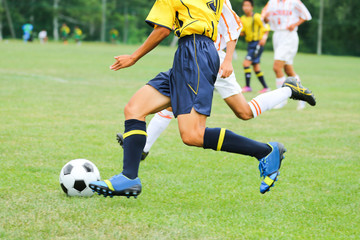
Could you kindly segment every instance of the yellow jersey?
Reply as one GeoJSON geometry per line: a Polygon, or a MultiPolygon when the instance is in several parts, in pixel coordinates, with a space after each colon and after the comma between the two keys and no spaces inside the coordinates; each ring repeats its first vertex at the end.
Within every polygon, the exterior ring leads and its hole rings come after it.
{"type": "Polygon", "coordinates": [[[221,14],[224,0],[156,0],[156,1],[146,19],[147,23],[154,27],[159,26],[165,27],[171,30],[174,30],[175,35],[180,38],[189,35],[196,34],[205,35],[215,41],[217,37],[217,27],[221,14]]]}
{"type": "Polygon", "coordinates": [[[249,42],[253,41],[257,41],[261,40],[265,32],[266,32],[270,31],[270,27],[268,24],[264,24],[259,13],[256,13],[252,15],[254,16],[247,16],[245,15],[241,16],[241,21],[243,25],[243,29],[242,30],[245,34],[245,41],[249,42]]]}

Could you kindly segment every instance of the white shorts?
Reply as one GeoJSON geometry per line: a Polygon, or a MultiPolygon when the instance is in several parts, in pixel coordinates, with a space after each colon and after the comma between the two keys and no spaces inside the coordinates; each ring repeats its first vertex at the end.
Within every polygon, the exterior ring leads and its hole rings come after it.
{"type": "MultiPolygon", "coordinates": [[[[217,75],[217,78],[215,84],[215,88],[219,93],[223,99],[227,98],[233,95],[239,94],[242,91],[240,86],[236,79],[234,72],[228,77],[226,78],[221,78],[220,74],[217,75]]],[[[219,51],[218,52],[220,60],[220,65],[222,64],[226,55],[226,54],[223,50],[219,51]]]]}
{"type": "Polygon", "coordinates": [[[275,60],[285,61],[285,64],[292,65],[295,57],[298,50],[299,40],[298,36],[297,31],[280,30],[274,32],[273,37],[274,59],[275,60]]]}

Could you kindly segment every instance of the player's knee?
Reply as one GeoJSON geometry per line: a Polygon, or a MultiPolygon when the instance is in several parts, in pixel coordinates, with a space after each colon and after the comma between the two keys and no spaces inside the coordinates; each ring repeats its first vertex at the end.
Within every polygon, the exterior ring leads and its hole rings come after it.
{"type": "Polygon", "coordinates": [[[181,136],[183,143],[189,146],[202,146],[203,141],[203,137],[199,136],[201,135],[196,132],[188,131],[187,132],[183,132],[182,131],[181,136]]]}
{"type": "Polygon", "coordinates": [[[253,118],[252,113],[250,114],[246,113],[242,113],[237,116],[237,117],[243,120],[249,120],[253,118]]]}
{"type": "Polygon", "coordinates": [[[124,112],[125,118],[137,119],[139,118],[141,114],[137,106],[133,104],[129,103],[125,105],[124,112]]]}
{"type": "Polygon", "coordinates": [[[235,114],[239,119],[244,120],[249,120],[253,118],[253,114],[252,114],[251,110],[247,111],[241,111],[235,112],[235,114]]]}

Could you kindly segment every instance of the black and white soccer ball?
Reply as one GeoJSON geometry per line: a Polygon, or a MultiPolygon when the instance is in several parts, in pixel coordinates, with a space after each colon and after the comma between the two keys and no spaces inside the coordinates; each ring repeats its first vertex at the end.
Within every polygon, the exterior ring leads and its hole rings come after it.
{"type": "Polygon", "coordinates": [[[76,159],[68,162],[64,166],[61,170],[59,179],[62,190],[69,196],[83,196],[88,197],[93,195],[93,191],[89,187],[89,183],[93,181],[100,181],[100,174],[98,168],[91,161],[84,159],[76,159]]]}

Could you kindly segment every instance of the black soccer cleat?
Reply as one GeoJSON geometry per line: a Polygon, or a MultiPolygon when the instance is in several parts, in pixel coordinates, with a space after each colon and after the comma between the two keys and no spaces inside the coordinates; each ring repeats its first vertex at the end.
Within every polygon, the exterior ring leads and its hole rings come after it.
{"type": "MultiPolygon", "coordinates": [[[[123,135],[124,134],[118,133],[117,134],[116,138],[120,146],[123,147],[124,142],[123,135]]],[[[145,159],[149,153],[150,152],[144,152],[143,150],[141,157],[141,161],[145,160],[145,159]]]]}
{"type": "Polygon", "coordinates": [[[316,105],[316,101],[315,97],[309,89],[302,86],[300,82],[299,83],[295,77],[288,77],[283,84],[282,87],[288,87],[290,88],[292,92],[291,99],[306,101],[308,103],[312,106],[314,106],[316,105]]]}

